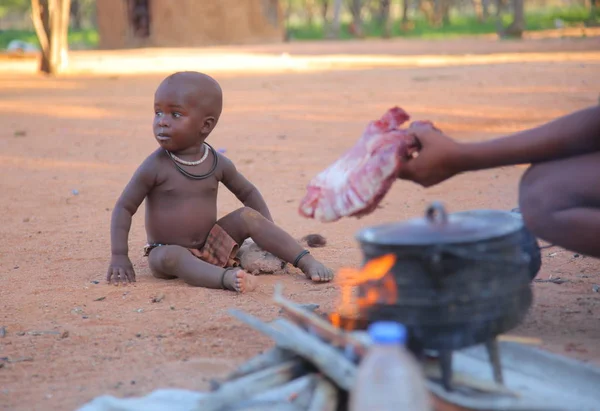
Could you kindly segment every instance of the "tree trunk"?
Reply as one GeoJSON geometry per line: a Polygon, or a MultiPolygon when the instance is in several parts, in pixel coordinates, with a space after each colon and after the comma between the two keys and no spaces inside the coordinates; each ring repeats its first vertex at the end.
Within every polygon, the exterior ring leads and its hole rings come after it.
{"type": "Polygon", "coordinates": [[[313,26],[314,20],[314,4],[313,0],[305,0],[304,3],[304,9],[307,23],[309,26],[313,26]]]}
{"type": "Polygon", "coordinates": [[[504,37],[509,37],[522,38],[523,33],[525,29],[524,4],[524,0],[512,0],[513,12],[513,21],[502,33],[504,37]]]}
{"type": "Polygon", "coordinates": [[[80,4],[80,0],[71,0],[70,15],[71,20],[73,29],[78,30],[82,29],[82,14],[80,4]]]}
{"type": "Polygon", "coordinates": [[[485,21],[483,4],[483,0],[473,0],[473,5],[477,19],[480,23],[485,21]]]}
{"type": "Polygon", "coordinates": [[[489,19],[490,11],[489,13],[490,0],[481,0],[482,4],[483,14],[483,20],[486,21],[489,19]]]}
{"type": "Polygon", "coordinates": [[[330,39],[339,38],[340,32],[340,16],[343,3],[343,0],[334,0],[333,7],[333,13],[331,25],[326,36],[330,39]]]}
{"type": "Polygon", "coordinates": [[[590,0],[590,15],[589,20],[591,24],[596,23],[598,16],[599,13],[598,8],[598,1],[596,0],[590,0]]]}
{"type": "Polygon", "coordinates": [[[352,16],[352,21],[349,27],[350,33],[356,37],[360,38],[364,37],[363,29],[362,24],[362,6],[363,0],[350,0],[350,9],[352,16]]]}
{"type": "Polygon", "coordinates": [[[330,0],[322,0],[320,1],[321,9],[321,15],[323,22],[324,27],[328,27],[328,18],[329,4],[330,0]]]}
{"type": "Polygon", "coordinates": [[[408,16],[409,0],[402,0],[402,23],[407,23],[408,21],[408,16]]]}
{"type": "Polygon", "coordinates": [[[70,0],[32,0],[32,21],[38,37],[42,53],[40,64],[40,71],[50,75],[56,75],[66,67],[68,63],[68,31],[70,12],[70,0]]]}
{"type": "Polygon", "coordinates": [[[496,29],[498,36],[502,37],[503,36],[504,28],[502,20],[503,4],[503,0],[495,0],[496,12],[496,29]]]}
{"type": "Polygon", "coordinates": [[[390,12],[390,6],[391,0],[380,0],[380,24],[383,26],[382,35],[383,38],[390,38],[392,29],[391,25],[390,12]]]}

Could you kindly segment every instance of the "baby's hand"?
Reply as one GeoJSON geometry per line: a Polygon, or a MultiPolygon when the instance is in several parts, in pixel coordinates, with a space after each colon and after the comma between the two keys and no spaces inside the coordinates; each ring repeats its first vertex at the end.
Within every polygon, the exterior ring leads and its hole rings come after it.
{"type": "Polygon", "coordinates": [[[111,281],[116,285],[120,282],[125,283],[129,282],[130,283],[135,282],[135,273],[131,261],[127,255],[113,255],[108,269],[107,276],[107,281],[110,285],[111,281]]]}

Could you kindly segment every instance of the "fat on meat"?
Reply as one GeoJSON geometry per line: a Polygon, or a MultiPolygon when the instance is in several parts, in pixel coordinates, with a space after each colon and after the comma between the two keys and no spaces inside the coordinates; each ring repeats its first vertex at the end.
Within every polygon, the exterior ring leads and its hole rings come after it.
{"type": "Polygon", "coordinates": [[[318,174],[308,183],[305,195],[300,203],[299,212],[302,216],[325,222],[336,221],[343,217],[362,217],[374,211],[387,193],[396,179],[403,160],[408,158],[418,150],[418,141],[400,126],[411,118],[401,107],[391,107],[380,119],[369,122],[362,135],[354,145],[332,164],[318,174]]]}

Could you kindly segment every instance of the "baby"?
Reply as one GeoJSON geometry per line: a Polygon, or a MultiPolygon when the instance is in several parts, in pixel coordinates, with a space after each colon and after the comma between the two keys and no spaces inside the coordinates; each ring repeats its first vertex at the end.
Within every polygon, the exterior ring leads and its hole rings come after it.
{"type": "Polygon", "coordinates": [[[135,282],[135,273],[128,255],[128,236],[133,216],[142,202],[146,199],[146,217],[145,224],[148,242],[144,249],[144,255],[148,257],[150,270],[155,277],[164,279],[181,278],[189,285],[245,292],[256,288],[257,278],[241,269],[236,257],[239,247],[245,239],[252,238],[258,246],[300,269],[307,277],[316,282],[333,280],[333,272],[318,261],[291,236],[274,224],[266,203],[257,188],[240,173],[229,159],[216,151],[205,141],[218,122],[222,109],[222,91],[218,83],[207,75],[195,72],[178,72],[165,78],[155,92],[153,129],[155,138],[160,147],[147,157],[136,171],[115,205],[111,221],[111,260],[107,275],[107,282],[135,282]],[[245,206],[217,220],[217,197],[219,182],[228,188],[245,206]]]}

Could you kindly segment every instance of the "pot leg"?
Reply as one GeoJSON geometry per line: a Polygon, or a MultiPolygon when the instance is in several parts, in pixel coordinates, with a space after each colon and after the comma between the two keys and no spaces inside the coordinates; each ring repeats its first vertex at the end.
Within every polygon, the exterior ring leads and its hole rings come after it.
{"type": "Polygon", "coordinates": [[[494,337],[493,339],[486,341],[486,347],[490,360],[492,367],[494,379],[498,384],[503,384],[503,378],[500,358],[499,351],[498,341],[494,337]]]}
{"type": "Polygon", "coordinates": [[[444,387],[448,392],[452,391],[452,350],[440,350],[439,355],[439,360],[441,368],[442,378],[442,382],[444,387]]]}

